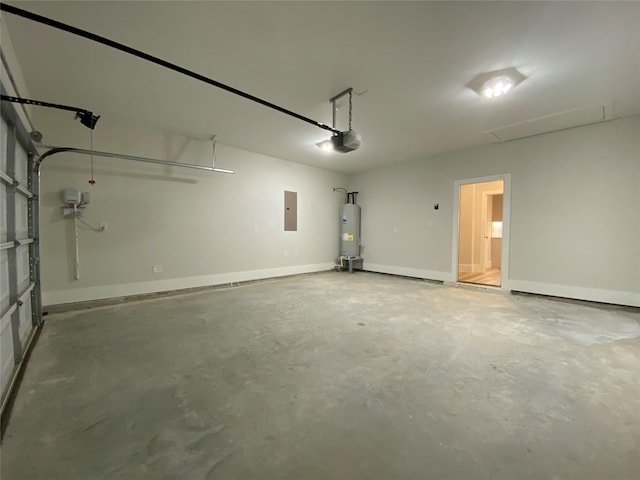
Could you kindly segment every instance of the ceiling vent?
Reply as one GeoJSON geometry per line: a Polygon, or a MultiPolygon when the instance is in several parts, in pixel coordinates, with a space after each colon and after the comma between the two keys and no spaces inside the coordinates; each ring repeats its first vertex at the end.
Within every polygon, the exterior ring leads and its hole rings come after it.
{"type": "Polygon", "coordinates": [[[614,113],[613,102],[608,102],[610,103],[577,109],[545,116],[519,123],[496,128],[488,131],[482,132],[486,135],[490,135],[494,141],[502,142],[551,132],[600,122],[614,119],[614,113]]]}

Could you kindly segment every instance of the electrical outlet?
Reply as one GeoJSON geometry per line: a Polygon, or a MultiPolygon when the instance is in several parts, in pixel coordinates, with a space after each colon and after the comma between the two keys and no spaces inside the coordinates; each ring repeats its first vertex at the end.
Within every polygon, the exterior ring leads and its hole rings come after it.
{"type": "Polygon", "coordinates": [[[102,233],[103,232],[107,231],[107,222],[100,222],[99,225],[99,229],[102,233]]]}
{"type": "Polygon", "coordinates": [[[152,268],[152,273],[156,274],[158,273],[162,273],[163,271],[163,265],[153,265],[152,268]]]}

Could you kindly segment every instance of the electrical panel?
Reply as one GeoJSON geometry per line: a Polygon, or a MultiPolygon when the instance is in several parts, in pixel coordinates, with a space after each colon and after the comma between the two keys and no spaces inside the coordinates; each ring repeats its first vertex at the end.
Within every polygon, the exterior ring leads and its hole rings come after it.
{"type": "Polygon", "coordinates": [[[284,231],[297,231],[297,192],[288,191],[284,191],[284,231]]]}

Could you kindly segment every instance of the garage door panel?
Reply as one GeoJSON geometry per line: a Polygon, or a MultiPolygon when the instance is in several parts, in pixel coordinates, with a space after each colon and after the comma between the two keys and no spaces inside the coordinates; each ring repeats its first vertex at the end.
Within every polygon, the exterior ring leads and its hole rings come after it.
{"type": "Polygon", "coordinates": [[[27,197],[21,194],[16,194],[15,198],[16,202],[16,227],[16,239],[24,239],[28,238],[28,201],[27,197]]]}
{"type": "Polygon", "coordinates": [[[29,270],[29,249],[28,245],[24,245],[17,248],[17,283],[18,287],[17,291],[19,295],[26,290],[30,283],[29,270]]]}
{"type": "Polygon", "coordinates": [[[19,336],[23,350],[26,346],[27,341],[32,329],[31,312],[31,302],[27,299],[19,309],[20,313],[20,317],[19,336]]]}
{"type": "Polygon", "coordinates": [[[10,321],[8,318],[7,321],[3,322],[1,326],[2,330],[0,332],[0,348],[1,370],[1,377],[0,381],[2,390],[4,392],[10,379],[14,364],[14,355],[11,331],[10,321]]]}
{"type": "MultiPolygon", "coordinates": [[[[0,217],[0,243],[4,243],[7,242],[7,216],[5,211],[2,211],[0,217]]],[[[0,199],[2,199],[3,205],[6,205],[7,186],[4,182],[0,181],[0,199]]]]}
{"type": "MultiPolygon", "coordinates": [[[[30,202],[28,188],[30,176],[28,149],[35,148],[31,143],[28,133],[22,127],[15,110],[9,103],[1,102],[0,169],[4,173],[0,185],[0,241],[6,248],[0,251],[0,347],[0,387],[2,394],[2,413],[4,417],[8,389],[12,378],[18,371],[22,357],[32,336],[34,321],[41,322],[40,301],[35,302],[38,312],[32,312],[33,307],[31,293],[30,256],[38,251],[38,243],[17,245],[13,242],[29,239],[29,230],[37,231],[37,227],[32,230],[29,226],[29,212],[30,202]],[[12,184],[13,180],[19,182],[15,188],[12,184]]],[[[37,216],[39,205],[36,200],[32,205],[37,216]]]]}
{"type": "Polygon", "coordinates": [[[16,154],[15,173],[14,178],[22,184],[26,189],[28,182],[28,157],[27,153],[21,145],[16,144],[16,154]]]}
{"type": "Polygon", "coordinates": [[[8,126],[4,117],[2,117],[1,124],[1,138],[2,142],[0,154],[0,168],[2,171],[7,172],[7,149],[8,141],[7,143],[8,135],[8,126]]]}
{"type": "Polygon", "coordinates": [[[9,308],[10,304],[9,293],[9,271],[8,250],[0,251],[0,280],[2,287],[0,290],[0,314],[3,315],[6,313],[9,308]]]}

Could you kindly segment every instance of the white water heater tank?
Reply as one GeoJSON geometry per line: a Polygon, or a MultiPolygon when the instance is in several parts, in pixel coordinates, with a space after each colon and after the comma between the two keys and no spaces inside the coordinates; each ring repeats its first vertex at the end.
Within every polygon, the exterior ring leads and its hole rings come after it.
{"type": "Polygon", "coordinates": [[[361,215],[361,207],[356,204],[348,203],[342,205],[340,210],[341,228],[340,232],[341,236],[340,241],[340,255],[344,257],[351,258],[360,257],[360,237],[361,215]]]}

